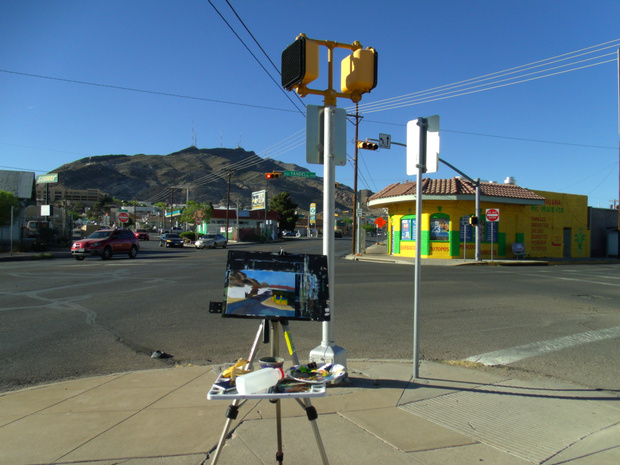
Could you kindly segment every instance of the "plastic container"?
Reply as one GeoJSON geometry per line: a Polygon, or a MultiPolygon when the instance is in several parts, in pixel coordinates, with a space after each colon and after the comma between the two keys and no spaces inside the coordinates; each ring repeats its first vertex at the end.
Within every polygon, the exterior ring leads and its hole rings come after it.
{"type": "Polygon", "coordinates": [[[275,386],[278,381],[284,377],[284,373],[282,369],[278,368],[264,368],[235,378],[237,392],[242,395],[262,393],[267,391],[270,387],[275,386]]]}
{"type": "Polygon", "coordinates": [[[262,368],[282,368],[284,362],[284,358],[280,357],[264,357],[259,359],[259,364],[260,364],[262,368]]]}

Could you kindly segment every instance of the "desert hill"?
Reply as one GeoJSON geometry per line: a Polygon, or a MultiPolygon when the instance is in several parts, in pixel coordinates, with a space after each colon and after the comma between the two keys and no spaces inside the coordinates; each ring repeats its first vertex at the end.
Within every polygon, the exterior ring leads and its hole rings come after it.
{"type": "MultiPolygon", "coordinates": [[[[231,207],[239,203],[240,208],[249,208],[252,192],[267,188],[270,197],[284,191],[289,192],[301,210],[308,210],[310,203],[322,204],[323,178],[318,176],[324,171],[321,165],[314,165],[312,169],[271,159],[263,159],[253,152],[242,149],[214,148],[198,148],[193,146],[167,155],[103,155],[84,158],[64,165],[53,171],[59,173],[59,187],[70,189],[98,189],[122,200],[136,200],[156,203],[160,201],[182,203],[186,202],[188,186],[190,200],[201,202],[211,202],[215,205],[226,205],[229,171],[232,171],[230,186],[231,207]],[[293,177],[283,177],[273,180],[265,180],[265,173],[284,170],[317,172],[317,178],[293,177]]],[[[351,210],[353,203],[353,189],[340,184],[336,191],[336,208],[351,210]]],[[[364,199],[371,193],[363,192],[364,199]]]]}

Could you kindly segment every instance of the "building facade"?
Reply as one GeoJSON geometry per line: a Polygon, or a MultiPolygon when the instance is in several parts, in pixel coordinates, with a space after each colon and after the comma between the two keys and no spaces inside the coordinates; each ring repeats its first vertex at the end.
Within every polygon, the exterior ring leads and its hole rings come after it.
{"type": "Polygon", "coordinates": [[[416,216],[416,183],[395,183],[369,198],[368,204],[369,208],[387,208],[389,212],[388,231],[388,254],[415,257],[416,245],[416,227],[421,227],[420,254],[422,258],[454,259],[461,258],[474,258],[476,234],[480,235],[480,257],[484,259],[499,258],[516,258],[512,244],[522,244],[526,254],[533,258],[590,257],[590,236],[588,217],[587,196],[529,190],[512,184],[480,183],[480,212],[477,226],[470,225],[470,218],[476,214],[476,190],[473,183],[457,178],[445,179],[423,179],[422,217],[418,223],[416,216]],[[499,213],[499,221],[491,221],[485,215],[491,208],[499,213]]]}

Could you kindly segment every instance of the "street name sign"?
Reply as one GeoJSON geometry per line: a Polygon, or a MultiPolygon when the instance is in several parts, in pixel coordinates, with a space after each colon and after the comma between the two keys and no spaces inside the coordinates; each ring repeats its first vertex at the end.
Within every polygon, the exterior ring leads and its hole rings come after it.
{"type": "Polygon", "coordinates": [[[316,174],[315,172],[299,171],[289,171],[286,170],[283,172],[283,176],[298,177],[316,178],[316,174]]]}

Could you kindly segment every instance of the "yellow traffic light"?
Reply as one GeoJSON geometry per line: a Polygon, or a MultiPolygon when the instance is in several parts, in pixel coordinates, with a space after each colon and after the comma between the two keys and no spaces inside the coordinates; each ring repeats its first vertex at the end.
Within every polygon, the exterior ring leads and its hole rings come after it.
{"type": "Polygon", "coordinates": [[[357,141],[357,147],[360,149],[373,150],[377,150],[378,148],[378,144],[373,142],[363,141],[357,141]]]}
{"type": "Polygon", "coordinates": [[[305,86],[319,77],[319,44],[312,40],[306,37],[302,34],[282,52],[281,61],[281,84],[285,89],[290,90],[300,85],[305,86]]]}
{"type": "Polygon", "coordinates": [[[470,216],[469,219],[469,224],[473,226],[475,226],[479,224],[479,222],[478,217],[474,216],[470,216]]]}
{"type": "Polygon", "coordinates": [[[341,91],[344,93],[353,93],[360,94],[370,92],[377,84],[377,76],[378,54],[374,49],[369,47],[366,49],[358,49],[341,61],[341,91]]]}

